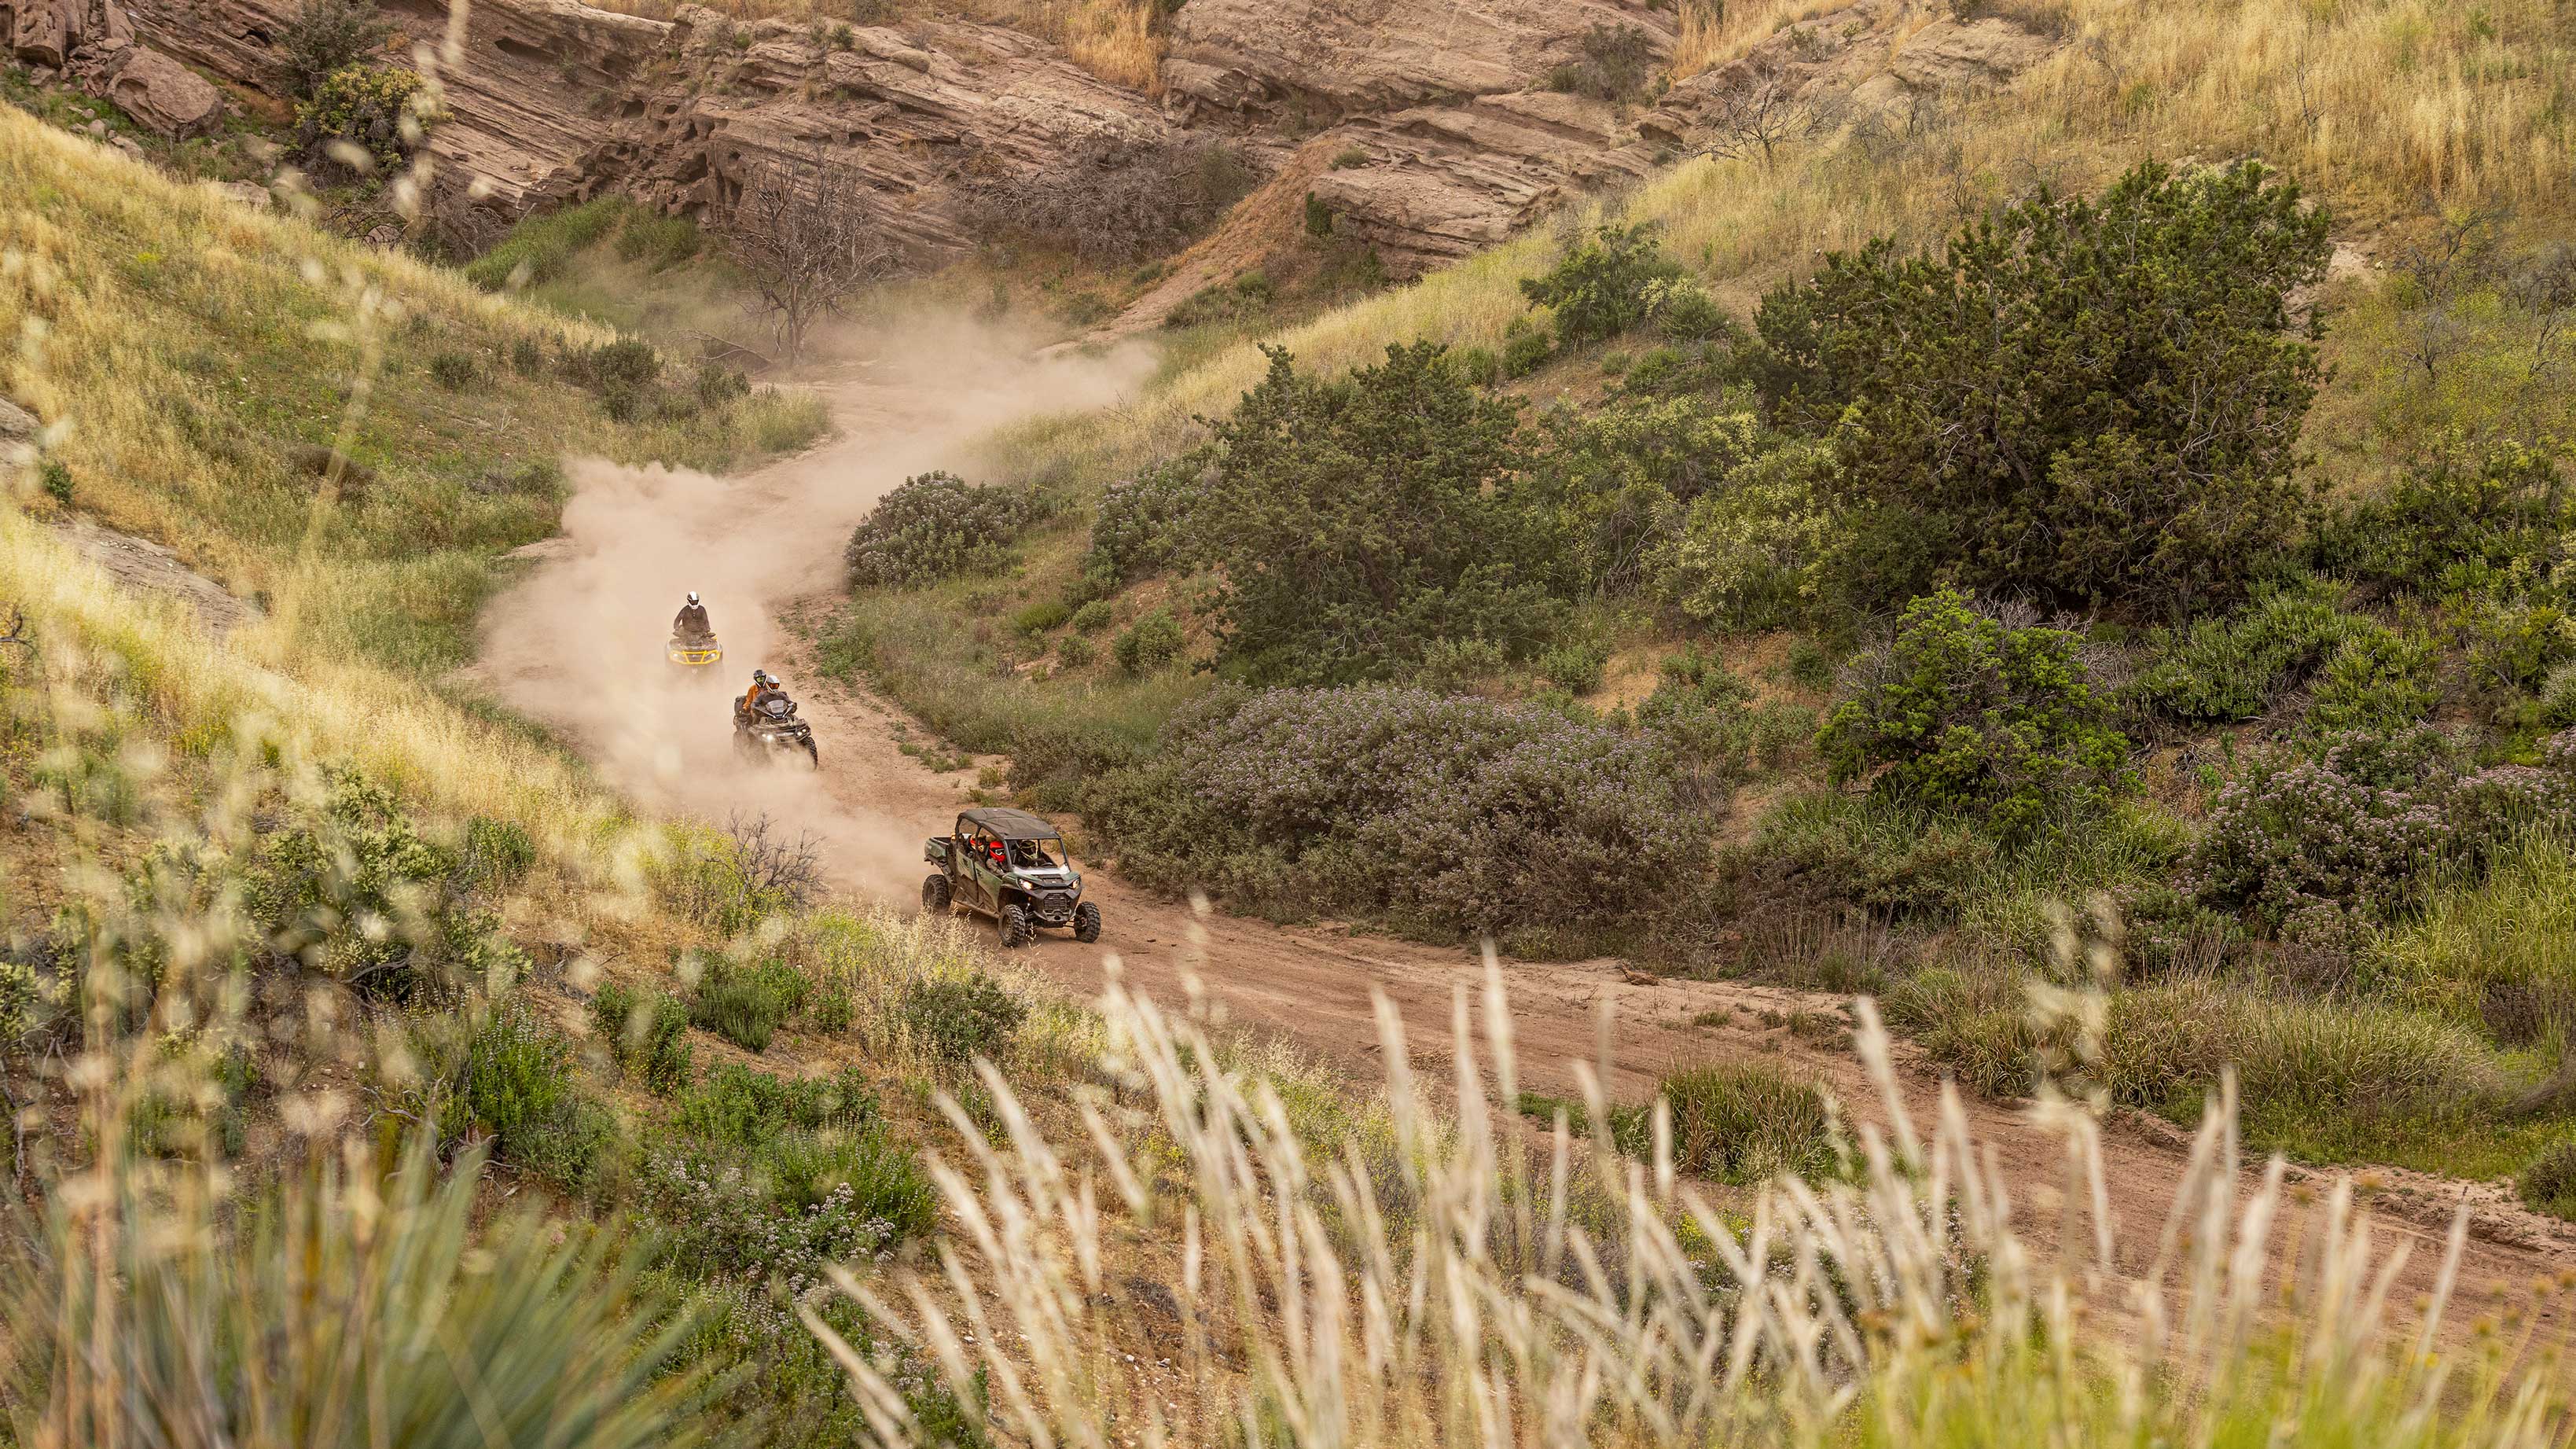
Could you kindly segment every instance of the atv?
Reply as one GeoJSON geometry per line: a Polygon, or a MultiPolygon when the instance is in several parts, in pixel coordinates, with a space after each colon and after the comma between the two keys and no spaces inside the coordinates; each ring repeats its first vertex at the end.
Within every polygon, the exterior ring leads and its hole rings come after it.
{"type": "Polygon", "coordinates": [[[666,646],[666,657],[670,664],[684,674],[709,674],[723,661],[724,651],[715,634],[709,633],[702,636],[672,635],[666,646]]]}
{"type": "Polygon", "coordinates": [[[1028,944],[1040,927],[1069,929],[1075,941],[1096,943],[1103,927],[1098,905],[1082,900],[1082,879],[1071,867],[1059,831],[1043,819],[1012,808],[978,808],[958,815],[952,835],[927,839],[924,858],[936,868],[923,882],[922,897],[925,913],[968,912],[994,919],[1003,947],[1028,944]]]}
{"type": "Polygon", "coordinates": [[[819,754],[809,725],[795,717],[796,704],[784,695],[774,693],[763,698],[755,709],[736,708],[734,746],[737,757],[749,764],[765,764],[778,755],[803,755],[809,768],[819,768],[819,754]]]}

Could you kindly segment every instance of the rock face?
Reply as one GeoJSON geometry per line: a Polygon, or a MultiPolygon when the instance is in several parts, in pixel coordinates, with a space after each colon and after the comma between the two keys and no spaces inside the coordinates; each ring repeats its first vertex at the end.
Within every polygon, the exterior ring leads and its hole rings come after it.
{"type": "MultiPolygon", "coordinates": [[[[770,20],[746,24],[693,4],[666,22],[596,11],[571,0],[477,0],[445,82],[446,119],[432,131],[434,227],[453,247],[478,250],[528,210],[622,188],[665,210],[721,223],[752,170],[771,158],[819,159],[861,179],[893,235],[919,250],[969,244],[952,202],[956,180],[1040,175],[1106,132],[1150,140],[1185,130],[1229,134],[1273,170],[1290,164],[1339,234],[1366,242],[1399,278],[1502,241],[1572,195],[1626,184],[1679,155],[1734,88],[1780,77],[1866,106],[1899,107],[1932,92],[2002,83],[2060,43],[1999,17],[1957,21],[1945,0],[1861,0],[1783,28],[1728,65],[1689,79],[1649,102],[1596,100],[1551,86],[1561,68],[1586,65],[1611,37],[1638,66],[1658,67],[1676,37],[1665,0],[1193,0],[1175,13],[1162,103],[1091,77],[1055,45],[1004,27],[938,19],[862,27],[770,20]]],[[[23,57],[64,65],[173,134],[204,124],[220,101],[186,65],[272,94],[281,88],[276,47],[297,0],[0,0],[0,30],[23,57]]],[[[402,32],[392,53],[446,36],[448,0],[383,0],[402,32]]]]}
{"type": "Polygon", "coordinates": [[[1335,213],[1337,231],[1372,244],[1391,274],[1404,276],[1484,248],[1515,233],[1568,194],[1635,179],[1653,166],[1617,105],[1546,89],[1552,71],[1584,61],[1587,36],[1625,33],[1659,64],[1674,39],[1669,11],[1615,0],[1492,0],[1472,6],[1441,0],[1195,0],[1176,14],[1166,81],[1176,115],[1196,121],[1248,129],[1338,121],[1364,164],[1339,166],[1319,177],[1313,194],[1335,213]]]}
{"type": "Polygon", "coordinates": [[[970,242],[946,207],[950,181],[970,169],[981,174],[1025,174],[1059,164],[1080,145],[1106,132],[1152,139],[1171,129],[1150,101],[1081,72],[1056,48],[1010,29],[962,23],[858,28],[819,39],[812,28],[771,21],[743,28],[711,10],[684,6],[674,23],[669,54],[656,82],[626,108],[637,112],[600,154],[597,172],[669,210],[719,216],[739,197],[747,172],[769,159],[818,159],[849,168],[875,193],[890,231],[916,248],[952,248],[970,242]]]}
{"type": "Polygon", "coordinates": [[[222,115],[223,99],[216,87],[159,51],[137,44],[134,27],[119,0],[0,0],[0,44],[27,64],[67,74],[89,92],[112,101],[138,121],[173,139],[188,137],[209,128],[222,115]]]}

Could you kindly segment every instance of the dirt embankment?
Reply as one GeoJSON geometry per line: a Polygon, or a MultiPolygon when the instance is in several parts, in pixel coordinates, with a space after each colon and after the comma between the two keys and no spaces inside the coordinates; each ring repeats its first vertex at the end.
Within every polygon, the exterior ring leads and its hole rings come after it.
{"type": "MultiPolygon", "coordinates": [[[[917,901],[922,837],[943,830],[963,801],[972,771],[935,774],[896,747],[900,713],[868,693],[818,686],[805,650],[774,624],[799,601],[831,593],[846,530],[904,474],[936,465],[978,431],[1028,411],[1107,400],[1137,376],[1128,363],[1022,360],[993,338],[950,338],[944,365],[856,368],[837,383],[845,430],[834,444],[739,480],[580,465],[566,527],[570,541],[492,609],[484,670],[517,706],[568,729],[615,780],[651,804],[719,820],[732,808],[757,808],[826,840],[838,885],[900,903],[917,901]],[[743,770],[729,756],[725,690],[764,661],[788,676],[821,743],[821,772],[743,770]],[[687,587],[704,591],[731,653],[723,682],[672,682],[659,652],[671,612],[687,587]]],[[[1401,1011],[1419,1059],[1448,1062],[1453,999],[1481,980],[1474,952],[1366,937],[1327,927],[1277,927],[1159,898],[1095,869],[1087,882],[1108,923],[1100,949],[1049,936],[1028,950],[1028,962],[1076,993],[1095,993],[1113,967],[1136,989],[1173,1003],[1197,985],[1235,1022],[1284,1034],[1367,1080],[1382,1072],[1372,1003],[1380,992],[1401,1011]]],[[[1571,1095],[1577,1062],[1607,1061],[1610,1092],[1639,1101],[1672,1066],[1761,1054],[1826,1087],[1866,1118],[1877,1098],[1858,1061],[1813,1020],[1839,1017],[1839,1000],[1736,983],[1632,979],[1615,961],[1508,965],[1523,1080],[1535,1090],[1571,1095]]],[[[2521,1209],[2498,1187],[2382,1171],[2359,1175],[2387,1231],[2409,1248],[2396,1299],[2431,1289],[2453,1212],[2465,1200],[2473,1210],[2463,1283],[2518,1286],[2576,1264],[2576,1232],[2521,1209]]],[[[2102,1134],[2108,1208],[2127,1270],[2143,1270],[2186,1162],[2188,1139],[2168,1125],[2121,1113],[2102,1134]]],[[[2061,1218],[2066,1142],[2017,1103],[1970,1099],[1964,1104],[1974,1136],[1994,1154],[2030,1236],[2046,1243],[2066,1226],[2091,1234],[2083,1208],[2061,1218]]],[[[1935,1119],[1941,1076],[1920,1054],[1899,1049],[1906,1105],[1919,1123],[1935,1119]]],[[[2294,1230],[2277,1235],[2284,1264],[2300,1242],[2294,1230]]],[[[924,355],[917,340],[879,355],[924,355]]]]}

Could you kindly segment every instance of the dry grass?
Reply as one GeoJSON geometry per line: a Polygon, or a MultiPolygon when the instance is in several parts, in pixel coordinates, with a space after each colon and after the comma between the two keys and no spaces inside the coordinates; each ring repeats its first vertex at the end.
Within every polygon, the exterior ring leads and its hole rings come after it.
{"type": "MultiPolygon", "coordinates": [[[[2463,1215],[2418,1322],[2389,1300],[2397,1261],[2380,1253],[2346,1183],[2302,1215],[2275,1166],[2255,1193],[2239,1194],[2232,1116],[2215,1109],[2203,1124],[2160,1236],[2123,1257],[2107,1207],[2095,1119],[2060,1100],[2045,1110],[2065,1135],[2069,1178],[2054,1249],[2032,1241],[1953,1099],[1922,1133],[1905,1115],[1874,1014],[1863,1009],[1861,1048],[1885,1091],[1885,1127],[1861,1130],[1864,1166],[1853,1183],[1773,1182],[1745,1218],[1677,1176],[1661,1114],[1645,1161],[1608,1152],[1605,1106],[1586,1075],[1594,1149],[1581,1150],[1561,1118],[1551,1145],[1509,1130],[1516,1072],[1499,968],[1488,968],[1481,1062],[1463,995],[1454,1010],[1456,1117],[1428,1111],[1391,1008],[1379,1005],[1390,1135],[1318,1151],[1270,1084],[1227,1069],[1200,1031],[1114,989],[1106,1007],[1118,1093],[1082,1092],[1080,1138],[1052,1142],[997,1073],[984,1078],[1008,1133],[994,1141],[953,1108],[961,1155],[932,1167],[960,1229],[935,1268],[875,1286],[836,1274],[841,1288],[918,1349],[1003,1442],[1189,1444],[1764,1446],[2268,1442],[2283,1445],[2541,1445],[2557,1442],[2555,1351],[2519,1307],[2497,1354],[2437,1350],[2466,1234],[2463,1215]],[[2297,1268],[2276,1281],[2268,1267],[2281,1234],[2298,1235],[2297,1268]],[[1159,1283],[1130,1275],[1139,1252],[1178,1258],[1159,1283]]],[[[886,1443],[931,1444],[886,1371],[845,1348],[839,1353],[886,1443]]]]}
{"type": "Polygon", "coordinates": [[[1841,8],[1842,0],[1737,0],[1732,5],[1713,0],[1686,0],[1679,12],[1677,38],[1668,62],[1669,73],[1676,82],[1730,61],[1752,44],[1789,25],[1826,11],[1841,8]]]}

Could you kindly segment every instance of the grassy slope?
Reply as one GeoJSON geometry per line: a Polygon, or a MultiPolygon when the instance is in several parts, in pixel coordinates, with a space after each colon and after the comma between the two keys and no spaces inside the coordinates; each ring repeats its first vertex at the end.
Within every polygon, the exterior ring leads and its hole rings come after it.
{"type": "MultiPolygon", "coordinates": [[[[2373,0],[2325,8],[2282,0],[2164,8],[2076,0],[2006,8],[2065,29],[2069,44],[2002,94],[1964,103],[1922,137],[1869,146],[1848,137],[1789,153],[1773,176],[1750,162],[1691,161],[1625,199],[1628,216],[1662,223],[1667,249],[1690,262],[1737,315],[1818,253],[1884,234],[1926,245],[1980,207],[2044,181],[2063,191],[2088,190],[2139,159],[2265,156],[2336,213],[2338,241],[2384,263],[2441,218],[2493,212],[2516,248],[2546,241],[2576,210],[2563,178],[2576,150],[2576,114],[2565,83],[2576,45],[2545,0],[2459,10],[2421,0],[2373,0]]],[[[983,751],[1070,740],[1108,756],[1141,747],[1157,718],[1204,685],[1183,673],[1129,681],[1106,664],[1040,663],[1067,633],[1013,628],[1073,580],[1083,540],[1070,530],[1031,540],[1018,582],[957,581],[914,594],[874,597],[845,642],[906,703],[961,743],[983,751]]],[[[2432,370],[2405,355],[2422,318],[2402,279],[2348,263],[2328,289],[2330,382],[2309,423],[2318,479],[2341,493],[2366,490],[2447,432],[2566,436],[2576,424],[2576,376],[2536,367],[2532,326],[2484,290],[2459,299],[2454,353],[2432,370]]],[[[1553,261],[1553,241],[1535,234],[1403,288],[1328,313],[1269,338],[1325,371],[1372,360],[1386,345],[1420,336],[1490,347],[1527,307],[1517,284],[1553,261]]],[[[1186,444],[1196,415],[1224,409],[1265,364],[1248,342],[1198,360],[1119,413],[1039,421],[993,441],[989,471],[1085,490],[1186,444]]],[[[1977,866],[1960,913],[1971,938],[2027,960],[2047,950],[2050,903],[2158,875],[2197,792],[2188,779],[2158,775],[2155,805],[2075,853],[1977,866]]],[[[2378,1158],[2489,1175],[2509,1169],[2564,1124],[2353,1123],[2274,1119],[2271,1137],[2320,1158],[2378,1158]]],[[[1907,849],[1923,822],[1860,820],[1832,802],[1808,801],[1758,827],[1765,851],[1879,838],[1888,850],[1907,849]]],[[[2496,892],[2534,893],[2523,872],[2446,905],[2441,920],[2513,916],[2521,908],[2496,892]]],[[[1814,7],[1746,6],[1723,28],[1737,49],[1814,7]]],[[[1586,393],[1593,357],[1578,354],[1522,385],[1533,396],[1586,393]]],[[[2461,1074],[2528,1075],[2523,1053],[2480,1045],[2471,1023],[2461,1074]]],[[[1783,970],[1871,983],[1791,942],[1783,970]]],[[[1160,580],[1115,601],[1120,623],[1167,602],[1160,580]]],[[[2475,938],[2489,954],[2516,949],[2489,929],[2475,938]]],[[[1638,625],[1609,621],[1633,645],[1638,625]]]]}

